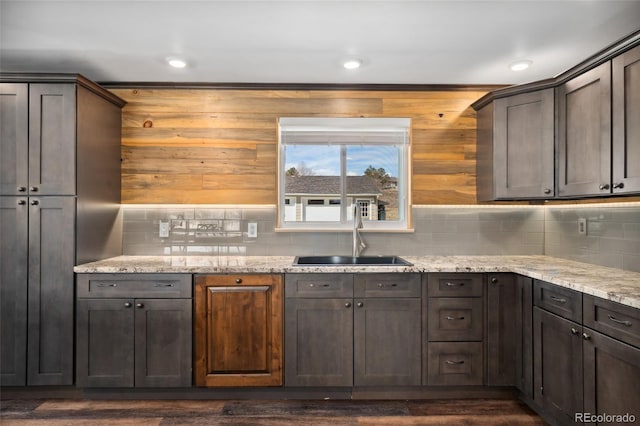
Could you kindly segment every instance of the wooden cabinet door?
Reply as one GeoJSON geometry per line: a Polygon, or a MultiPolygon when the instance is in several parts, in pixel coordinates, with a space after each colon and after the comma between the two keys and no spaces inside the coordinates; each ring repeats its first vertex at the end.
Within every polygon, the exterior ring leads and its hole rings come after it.
{"type": "Polygon", "coordinates": [[[75,262],[75,197],[29,197],[28,308],[27,385],[73,385],[74,305],[74,278],[73,269],[75,262]]]}
{"type": "Polygon", "coordinates": [[[354,314],[354,386],[381,385],[421,385],[421,300],[416,298],[396,299],[384,299],[356,299],[354,314]]]}
{"type": "Polygon", "coordinates": [[[282,277],[278,275],[204,275],[196,277],[195,298],[195,378],[197,386],[278,386],[282,384],[282,277]]]}
{"type": "Polygon", "coordinates": [[[494,108],[494,129],[493,150],[495,199],[511,199],[552,198],[554,194],[554,89],[544,90],[497,99],[494,108]]]}
{"type": "Polygon", "coordinates": [[[26,382],[27,309],[28,271],[27,267],[28,251],[28,197],[0,197],[0,350],[0,384],[4,386],[24,386],[26,382]]]}
{"type": "Polygon", "coordinates": [[[515,282],[516,292],[516,298],[514,306],[515,316],[514,314],[515,340],[515,352],[516,362],[515,385],[525,396],[533,398],[533,279],[531,278],[518,275],[515,282]]]}
{"type": "Polygon", "coordinates": [[[640,46],[639,46],[614,58],[612,68],[613,95],[613,193],[622,193],[640,192],[640,46]]]}
{"type": "Polygon", "coordinates": [[[28,83],[0,83],[0,195],[26,195],[28,187],[28,83]]]}
{"type": "Polygon", "coordinates": [[[583,369],[582,346],[582,326],[535,307],[534,308],[534,401],[561,424],[574,421],[574,413],[583,412],[583,369]]]}
{"type": "Polygon", "coordinates": [[[72,84],[29,84],[29,191],[31,195],[76,195],[76,86],[72,84]]]}
{"type": "Polygon", "coordinates": [[[351,298],[333,299],[287,298],[285,304],[285,328],[286,332],[285,345],[285,386],[353,386],[353,303],[351,298]]]}
{"type": "Polygon", "coordinates": [[[192,372],[192,303],[191,299],[135,299],[135,387],[190,387],[192,372]]]}
{"type": "Polygon", "coordinates": [[[77,372],[76,377],[77,385],[81,387],[134,387],[134,299],[77,299],[77,372]]]}
{"type": "Polygon", "coordinates": [[[589,329],[585,328],[586,337],[583,341],[584,365],[584,411],[593,414],[632,414],[636,419],[640,418],[640,408],[638,404],[640,393],[640,349],[626,344],[589,329]]]}
{"type": "Polygon", "coordinates": [[[512,274],[488,274],[487,304],[487,384],[491,386],[513,386],[515,382],[516,362],[516,336],[518,323],[517,316],[517,297],[516,276],[512,274]]]}
{"type": "Polygon", "coordinates": [[[567,82],[556,89],[558,110],[558,172],[558,196],[568,196],[607,195],[611,192],[611,64],[607,62],[567,82]]]}

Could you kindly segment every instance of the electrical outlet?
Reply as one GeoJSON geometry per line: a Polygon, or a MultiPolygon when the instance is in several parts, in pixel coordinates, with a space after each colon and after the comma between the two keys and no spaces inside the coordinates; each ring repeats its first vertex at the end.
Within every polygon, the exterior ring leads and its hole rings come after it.
{"type": "Polygon", "coordinates": [[[159,226],[159,237],[162,238],[168,238],[169,236],[170,227],[170,223],[167,221],[160,221],[159,226]]]}
{"type": "Polygon", "coordinates": [[[257,223],[255,222],[249,222],[248,224],[247,233],[247,237],[250,238],[257,238],[257,223]]]}
{"type": "Polygon", "coordinates": [[[587,235],[587,219],[585,218],[579,218],[578,221],[578,234],[581,235],[587,235]]]}

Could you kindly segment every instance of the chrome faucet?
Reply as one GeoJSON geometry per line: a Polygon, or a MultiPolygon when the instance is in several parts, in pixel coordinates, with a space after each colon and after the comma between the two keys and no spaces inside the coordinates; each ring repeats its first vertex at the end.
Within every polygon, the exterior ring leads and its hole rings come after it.
{"type": "Polygon", "coordinates": [[[356,202],[354,206],[354,215],[353,220],[354,224],[353,231],[353,244],[352,257],[358,257],[361,253],[366,247],[366,245],[362,239],[360,235],[359,230],[363,228],[362,218],[362,214],[360,205],[356,202]]]}

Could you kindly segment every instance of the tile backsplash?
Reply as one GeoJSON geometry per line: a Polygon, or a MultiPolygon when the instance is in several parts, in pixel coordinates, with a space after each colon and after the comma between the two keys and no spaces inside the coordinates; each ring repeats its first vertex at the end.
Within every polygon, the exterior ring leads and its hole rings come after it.
{"type": "MultiPolygon", "coordinates": [[[[367,247],[363,254],[428,255],[547,255],[640,272],[640,202],[598,205],[534,206],[413,206],[414,233],[362,232],[367,247]],[[587,218],[587,235],[578,235],[578,218],[587,218]]],[[[276,232],[276,208],[272,206],[169,206],[123,205],[124,220],[123,253],[127,255],[299,255],[332,254],[348,255],[351,251],[351,232],[276,232]],[[248,238],[247,231],[248,222],[258,223],[258,238],[248,238]],[[159,231],[161,221],[169,224],[169,237],[161,238],[159,231]]]]}
{"type": "Polygon", "coordinates": [[[618,205],[591,205],[564,207],[547,207],[545,221],[545,254],[558,257],[622,269],[640,272],[640,203],[626,203],[618,205]],[[578,230],[578,219],[586,219],[586,235],[579,235],[578,230]]]}
{"type": "MultiPolygon", "coordinates": [[[[276,207],[233,207],[197,206],[193,207],[124,205],[124,218],[123,253],[129,255],[284,255],[347,254],[351,253],[351,232],[276,232],[276,207]],[[247,233],[248,222],[258,223],[258,238],[248,238],[247,233]],[[159,231],[161,222],[169,222],[169,237],[161,239],[159,231]]],[[[544,247],[544,211],[538,208],[523,207],[467,206],[419,206],[413,208],[414,233],[362,232],[367,248],[363,254],[427,255],[432,254],[454,255],[463,254],[542,254],[544,247]]]]}

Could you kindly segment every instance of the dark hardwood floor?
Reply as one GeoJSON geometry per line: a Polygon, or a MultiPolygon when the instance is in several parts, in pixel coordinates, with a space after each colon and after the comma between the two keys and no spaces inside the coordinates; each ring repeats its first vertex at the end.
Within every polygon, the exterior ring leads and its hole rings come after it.
{"type": "Polygon", "coordinates": [[[546,424],[536,414],[520,401],[499,399],[401,401],[361,401],[339,400],[321,401],[295,400],[69,400],[46,399],[42,400],[1,400],[0,422],[1,426],[20,425],[44,425],[48,426],[71,425],[229,425],[238,426],[309,425],[334,426],[355,425],[359,426],[450,425],[542,425],[546,424]]]}

